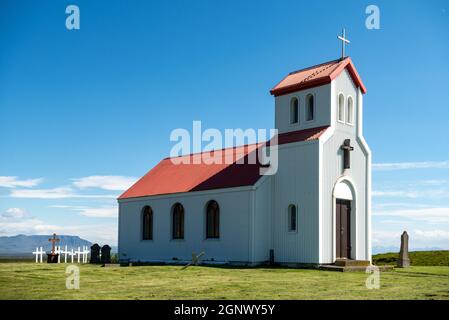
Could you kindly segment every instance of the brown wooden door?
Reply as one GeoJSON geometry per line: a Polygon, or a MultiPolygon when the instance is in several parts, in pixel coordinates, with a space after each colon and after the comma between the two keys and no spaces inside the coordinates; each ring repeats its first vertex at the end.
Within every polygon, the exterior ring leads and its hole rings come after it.
{"type": "Polygon", "coordinates": [[[336,201],[336,252],[337,258],[350,258],[350,252],[351,248],[350,243],[350,225],[351,205],[351,201],[338,199],[336,201]]]}

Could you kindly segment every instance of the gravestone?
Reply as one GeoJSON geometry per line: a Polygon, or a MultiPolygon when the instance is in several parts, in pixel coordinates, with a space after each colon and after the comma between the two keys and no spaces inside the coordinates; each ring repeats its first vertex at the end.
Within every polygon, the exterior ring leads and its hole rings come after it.
{"type": "Polygon", "coordinates": [[[110,246],[106,244],[101,249],[101,263],[106,264],[112,263],[111,262],[111,258],[110,254],[111,248],[110,246]]]}
{"type": "Polygon", "coordinates": [[[93,264],[97,264],[101,262],[100,259],[100,246],[96,243],[90,247],[91,251],[90,258],[90,263],[93,264]]]}
{"type": "Polygon", "coordinates": [[[408,251],[408,245],[409,237],[406,231],[405,230],[401,236],[401,245],[400,249],[399,258],[397,266],[401,268],[406,268],[410,266],[410,261],[408,251]]]}

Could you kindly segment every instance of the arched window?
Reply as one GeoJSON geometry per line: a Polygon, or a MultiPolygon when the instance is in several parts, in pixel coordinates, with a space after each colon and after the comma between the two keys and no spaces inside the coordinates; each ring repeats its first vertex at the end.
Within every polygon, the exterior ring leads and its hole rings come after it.
{"type": "Polygon", "coordinates": [[[340,93],[338,97],[338,121],[343,122],[344,122],[345,119],[344,114],[344,95],[340,93]]]}
{"type": "Polygon", "coordinates": [[[184,239],[184,209],[182,205],[183,204],[177,203],[173,206],[172,213],[172,238],[175,239],[184,239]]]}
{"type": "Polygon", "coordinates": [[[306,98],[306,121],[310,121],[314,120],[315,114],[315,106],[314,97],[312,94],[308,94],[306,98]]]}
{"type": "Polygon", "coordinates": [[[219,206],[217,202],[213,200],[212,200],[208,202],[206,209],[206,238],[210,239],[219,238],[219,218],[220,220],[219,206]]]}
{"type": "Polygon", "coordinates": [[[152,240],[153,238],[153,212],[151,208],[152,207],[146,206],[142,209],[142,239],[145,240],[152,240]]]}
{"type": "Polygon", "coordinates": [[[288,225],[289,231],[297,231],[297,209],[296,205],[291,204],[288,208],[288,225]]]}
{"type": "Polygon", "coordinates": [[[290,120],[291,124],[295,124],[299,122],[299,100],[295,97],[294,96],[291,100],[290,107],[290,120]]]}
{"type": "Polygon", "coordinates": [[[348,97],[348,103],[347,118],[346,120],[348,124],[354,124],[354,108],[353,99],[352,97],[348,97]]]}

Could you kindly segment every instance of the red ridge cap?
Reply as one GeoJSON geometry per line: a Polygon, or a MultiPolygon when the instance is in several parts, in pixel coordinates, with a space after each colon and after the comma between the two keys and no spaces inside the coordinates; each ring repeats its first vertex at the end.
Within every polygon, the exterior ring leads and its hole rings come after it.
{"type": "Polygon", "coordinates": [[[360,88],[364,95],[367,91],[350,57],[344,59],[334,60],[306,68],[295,71],[290,73],[279,82],[270,92],[270,93],[276,97],[297,91],[328,84],[333,80],[345,69],[347,69],[356,86],[360,88]]]}

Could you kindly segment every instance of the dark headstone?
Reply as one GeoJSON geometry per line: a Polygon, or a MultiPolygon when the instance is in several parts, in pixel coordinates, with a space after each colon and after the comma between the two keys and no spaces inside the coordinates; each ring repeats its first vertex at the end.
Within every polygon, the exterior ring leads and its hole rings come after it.
{"type": "Polygon", "coordinates": [[[408,245],[409,237],[406,231],[405,230],[401,236],[401,245],[400,249],[399,258],[397,266],[401,268],[406,268],[410,266],[410,261],[408,251],[408,245]]]}
{"type": "Polygon", "coordinates": [[[90,247],[91,251],[90,258],[90,263],[93,264],[98,264],[101,262],[100,259],[100,251],[101,247],[96,243],[90,247]]]}
{"type": "Polygon", "coordinates": [[[58,263],[58,258],[59,254],[51,253],[47,253],[47,263],[58,263]]]}
{"type": "Polygon", "coordinates": [[[106,264],[112,263],[111,262],[111,258],[110,254],[111,248],[109,245],[104,245],[101,249],[101,263],[106,264]]]}

